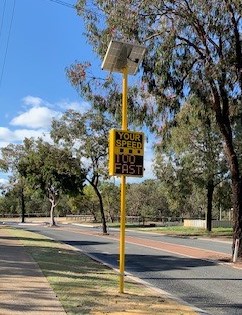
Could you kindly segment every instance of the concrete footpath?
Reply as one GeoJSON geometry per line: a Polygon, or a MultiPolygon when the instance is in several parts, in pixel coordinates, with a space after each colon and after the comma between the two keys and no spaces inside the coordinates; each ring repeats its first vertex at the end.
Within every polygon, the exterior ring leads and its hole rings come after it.
{"type": "Polygon", "coordinates": [[[35,263],[19,240],[12,236],[4,229],[0,227],[0,315],[13,315],[17,314],[34,315],[40,315],[55,314],[62,315],[66,314],[58,299],[40,269],[37,263],[35,263]]]}

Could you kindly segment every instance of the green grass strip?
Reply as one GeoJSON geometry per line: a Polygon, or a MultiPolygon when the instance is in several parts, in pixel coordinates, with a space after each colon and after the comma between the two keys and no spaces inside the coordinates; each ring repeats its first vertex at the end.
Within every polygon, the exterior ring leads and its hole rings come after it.
{"type": "Polygon", "coordinates": [[[182,305],[173,300],[169,299],[142,285],[125,278],[125,294],[119,294],[119,281],[118,276],[114,271],[91,259],[67,245],[60,243],[38,234],[23,230],[11,228],[10,231],[13,236],[18,238],[23,244],[28,252],[38,264],[44,274],[47,278],[51,286],[58,297],[68,315],[87,314],[99,315],[110,314],[155,314],[192,315],[196,314],[190,307],[182,305]]]}

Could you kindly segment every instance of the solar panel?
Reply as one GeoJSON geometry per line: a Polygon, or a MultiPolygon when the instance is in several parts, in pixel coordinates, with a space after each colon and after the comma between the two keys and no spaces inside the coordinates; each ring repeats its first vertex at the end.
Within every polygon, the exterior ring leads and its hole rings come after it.
{"type": "Polygon", "coordinates": [[[143,58],[146,49],[144,46],[112,40],[109,44],[107,51],[102,64],[102,69],[107,70],[111,72],[123,72],[123,69],[127,66],[128,73],[133,75],[137,72],[139,65],[143,58]]]}

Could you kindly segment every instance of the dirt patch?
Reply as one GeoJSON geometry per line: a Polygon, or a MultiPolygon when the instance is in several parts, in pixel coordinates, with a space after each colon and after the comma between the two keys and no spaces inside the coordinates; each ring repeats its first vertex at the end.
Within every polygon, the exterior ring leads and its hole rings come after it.
{"type": "Polygon", "coordinates": [[[116,315],[122,314],[130,315],[134,314],[145,315],[167,314],[172,315],[193,315],[197,314],[188,306],[180,304],[166,297],[162,296],[158,294],[155,294],[153,290],[147,288],[143,288],[143,292],[128,293],[119,295],[113,295],[110,291],[109,296],[109,300],[104,308],[97,309],[89,314],[96,315],[107,315],[105,314],[116,315]]]}

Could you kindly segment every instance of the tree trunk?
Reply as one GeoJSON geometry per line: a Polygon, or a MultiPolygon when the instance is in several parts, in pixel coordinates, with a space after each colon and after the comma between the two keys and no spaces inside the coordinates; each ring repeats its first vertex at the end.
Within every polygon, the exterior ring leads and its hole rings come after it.
{"type": "Polygon", "coordinates": [[[109,208],[108,212],[110,219],[113,224],[114,221],[114,215],[113,215],[111,210],[109,208]]]}
{"type": "Polygon", "coordinates": [[[232,183],[232,195],[234,224],[233,227],[233,237],[232,254],[234,253],[235,243],[236,239],[239,239],[240,242],[238,254],[238,257],[242,258],[242,244],[241,240],[242,236],[242,213],[241,176],[239,167],[238,158],[234,147],[233,136],[231,125],[229,107],[229,99],[223,82],[221,81],[219,85],[219,90],[217,90],[215,82],[211,78],[210,84],[214,99],[213,105],[213,109],[215,113],[216,121],[219,127],[222,136],[224,141],[224,149],[230,172],[232,183]]]}
{"type": "Polygon", "coordinates": [[[232,183],[232,193],[233,215],[233,235],[232,254],[233,256],[235,245],[236,239],[239,239],[239,246],[238,257],[242,259],[242,184],[241,177],[238,160],[236,153],[234,149],[233,140],[230,123],[228,117],[223,117],[220,113],[216,113],[216,119],[223,137],[224,139],[224,149],[225,153],[228,163],[230,171],[232,183]]]}
{"type": "MultiPolygon", "coordinates": [[[[239,241],[239,246],[238,257],[242,259],[242,194],[241,196],[242,190],[242,181],[237,157],[234,151],[230,150],[228,143],[226,143],[229,154],[228,157],[231,174],[232,182],[233,211],[234,220],[233,231],[233,244],[232,248],[234,253],[236,239],[240,240],[239,241]]],[[[234,34],[234,47],[236,54],[236,65],[240,88],[240,94],[242,89],[242,49],[240,33],[240,24],[239,24],[236,16],[236,12],[234,11],[232,3],[230,1],[226,1],[227,6],[229,13],[230,11],[231,18],[234,34]]],[[[232,145],[232,138],[231,143],[232,145]]],[[[240,99],[241,102],[241,96],[240,99]]],[[[226,116],[229,117],[229,115],[226,116]]]]}
{"type": "Polygon", "coordinates": [[[105,220],[104,208],[103,204],[102,197],[97,187],[93,185],[92,186],[94,189],[97,195],[99,200],[100,210],[102,221],[102,226],[103,234],[108,234],[107,231],[106,218],[105,220]]]}
{"type": "Polygon", "coordinates": [[[241,178],[234,178],[236,179],[232,179],[232,187],[233,207],[233,221],[234,219],[233,226],[233,237],[232,254],[232,256],[234,252],[236,239],[239,239],[239,246],[238,257],[242,259],[242,202],[241,198],[242,198],[241,192],[242,194],[241,183],[241,178]]]}
{"type": "Polygon", "coordinates": [[[24,194],[24,190],[22,186],[20,190],[21,207],[21,222],[24,223],[25,221],[25,203],[24,194]]]}
{"type": "Polygon", "coordinates": [[[237,157],[235,153],[230,151],[227,145],[225,145],[225,149],[229,166],[231,175],[232,183],[232,194],[233,216],[233,235],[232,254],[233,256],[235,245],[236,239],[239,239],[240,242],[238,254],[238,257],[242,258],[242,241],[241,243],[242,237],[242,198],[241,179],[239,167],[237,157]]]}
{"type": "Polygon", "coordinates": [[[209,232],[211,232],[212,228],[212,205],[213,197],[214,187],[214,183],[212,179],[209,179],[207,185],[207,205],[206,222],[206,230],[209,232]]]}
{"type": "Polygon", "coordinates": [[[92,216],[93,214],[94,220],[96,223],[97,221],[97,215],[96,214],[94,205],[92,205],[92,209],[90,209],[92,216]]]}
{"type": "Polygon", "coordinates": [[[239,240],[240,245],[239,246],[238,257],[242,258],[242,241],[241,243],[242,235],[242,199],[241,178],[238,161],[237,157],[235,153],[226,143],[225,148],[226,146],[226,153],[228,161],[231,174],[232,184],[232,193],[233,215],[233,237],[232,254],[233,256],[235,245],[236,239],[240,239],[239,240]]]}
{"type": "Polygon", "coordinates": [[[56,205],[55,200],[51,199],[50,200],[51,204],[50,215],[50,226],[54,226],[56,225],[54,213],[55,207],[56,205]]]}

